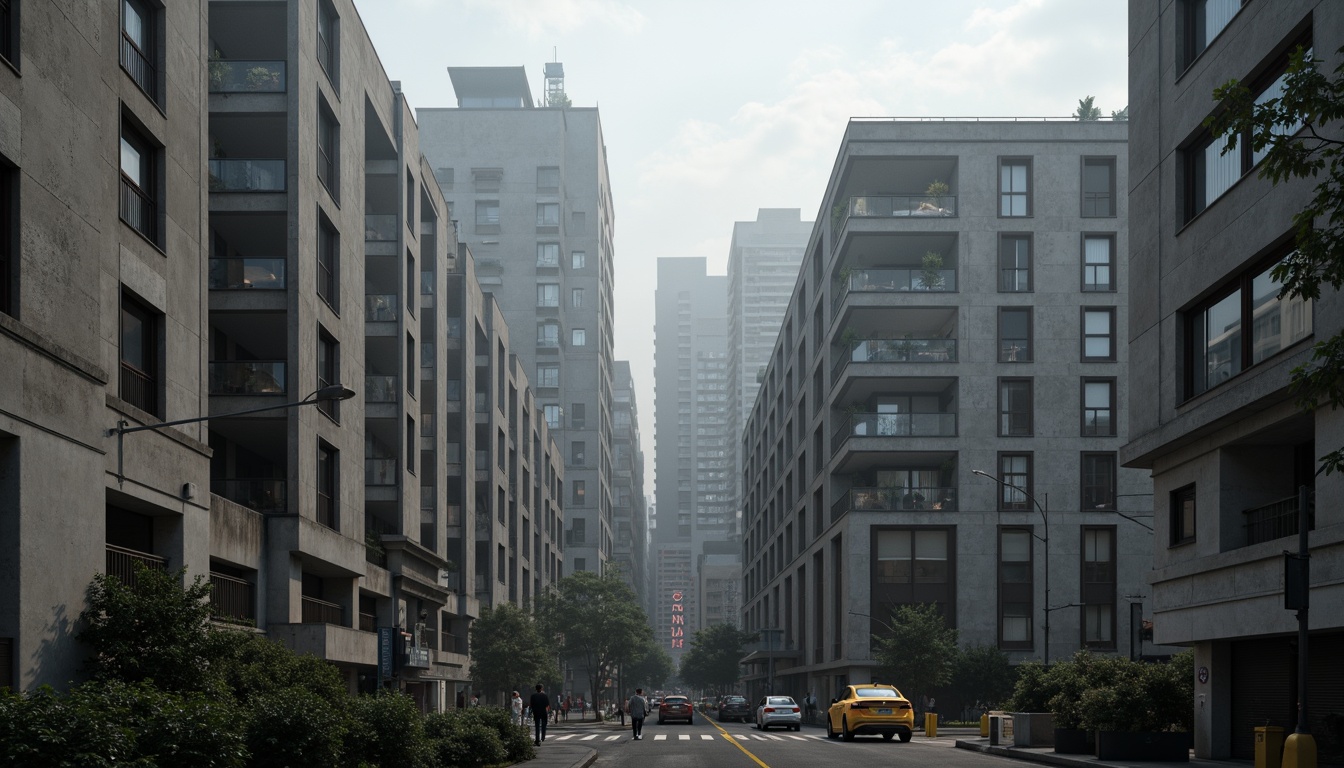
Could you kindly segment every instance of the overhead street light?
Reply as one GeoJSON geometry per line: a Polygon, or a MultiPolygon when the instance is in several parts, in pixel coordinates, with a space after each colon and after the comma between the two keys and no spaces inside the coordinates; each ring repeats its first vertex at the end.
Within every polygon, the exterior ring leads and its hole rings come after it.
{"type": "Polygon", "coordinates": [[[1031,501],[1042,516],[1044,536],[1040,536],[1032,532],[1032,536],[1044,544],[1044,561],[1043,565],[1045,597],[1043,610],[1044,618],[1044,649],[1043,653],[1044,665],[1048,667],[1050,658],[1050,614],[1059,608],[1076,607],[1072,605],[1059,606],[1055,608],[1050,608],[1050,584],[1049,580],[1050,560],[1048,516],[1048,494],[1045,495],[1046,505],[1044,506],[1031,494],[1021,487],[975,468],[971,473],[989,479],[1002,486],[1016,491],[1031,501]]]}
{"type": "Polygon", "coordinates": [[[354,390],[337,383],[320,388],[300,401],[291,402],[241,410],[233,412],[181,419],[145,425],[130,426],[127,420],[119,420],[116,427],[111,428],[106,432],[107,436],[117,436],[117,446],[118,460],[116,476],[120,484],[124,479],[123,450],[123,438],[127,434],[143,431],[155,431],[170,427],[202,422],[209,420],[313,405],[323,402],[348,400],[357,394],[354,390]]]}

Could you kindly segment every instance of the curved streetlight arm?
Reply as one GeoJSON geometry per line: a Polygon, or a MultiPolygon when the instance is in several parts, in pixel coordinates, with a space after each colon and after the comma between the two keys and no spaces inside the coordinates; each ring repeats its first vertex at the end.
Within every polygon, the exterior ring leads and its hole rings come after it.
{"type": "MultiPolygon", "coordinates": [[[[1046,509],[1036,499],[1032,494],[1020,487],[983,471],[976,469],[971,473],[989,479],[1007,488],[1013,489],[1021,493],[1033,503],[1042,516],[1044,536],[1037,536],[1032,530],[1031,535],[1043,543],[1044,551],[1043,571],[1044,581],[1044,595],[1043,614],[1044,640],[1043,653],[1044,665],[1048,668],[1050,661],[1050,615],[1055,608],[1050,607],[1050,548],[1048,517],[1046,509]]],[[[1048,507],[1048,493],[1045,500],[1048,507]]]]}
{"type": "Polygon", "coordinates": [[[1047,526],[1045,537],[1038,536],[1033,531],[1032,535],[1039,540],[1044,541],[1048,541],[1048,519],[1046,511],[1035,497],[1027,491],[1019,486],[1008,482],[998,477],[977,469],[972,469],[972,474],[978,475],[991,480],[1007,488],[1012,489],[1021,493],[1030,500],[1043,517],[1043,523],[1047,526]]]}
{"type": "Polygon", "coordinates": [[[871,620],[880,624],[895,634],[895,629],[881,620],[868,614],[852,611],[848,611],[848,615],[852,615],[870,619],[871,620]]]}

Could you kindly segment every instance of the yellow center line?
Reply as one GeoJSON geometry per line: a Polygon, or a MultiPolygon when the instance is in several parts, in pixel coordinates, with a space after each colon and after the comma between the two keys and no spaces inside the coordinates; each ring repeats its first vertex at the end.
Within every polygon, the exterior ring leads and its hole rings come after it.
{"type": "Polygon", "coordinates": [[[761,768],[769,768],[769,766],[751,752],[737,739],[715,722],[706,717],[705,720],[720,732],[725,739],[731,744],[739,749],[757,765],[761,768]]]}

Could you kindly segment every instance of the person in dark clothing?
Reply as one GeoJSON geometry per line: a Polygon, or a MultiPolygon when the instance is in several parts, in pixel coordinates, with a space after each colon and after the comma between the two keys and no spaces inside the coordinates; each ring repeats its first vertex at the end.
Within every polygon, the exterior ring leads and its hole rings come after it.
{"type": "Polygon", "coordinates": [[[531,695],[529,705],[534,721],[534,744],[539,745],[545,740],[548,718],[551,708],[549,696],[544,692],[542,684],[537,684],[535,688],[536,692],[531,695]]]}
{"type": "Polygon", "coordinates": [[[648,711],[648,703],[642,693],[642,688],[637,688],[634,696],[629,699],[627,706],[630,714],[634,740],[642,740],[642,727],[648,711]]]}

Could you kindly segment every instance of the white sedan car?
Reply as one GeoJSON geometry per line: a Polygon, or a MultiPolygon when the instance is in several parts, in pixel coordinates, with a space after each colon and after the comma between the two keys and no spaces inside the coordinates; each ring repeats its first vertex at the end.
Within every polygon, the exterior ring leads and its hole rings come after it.
{"type": "Polygon", "coordinates": [[[757,729],[766,730],[772,726],[782,726],[798,732],[801,727],[801,712],[800,708],[793,698],[788,696],[766,696],[759,701],[755,710],[755,722],[757,729]]]}

